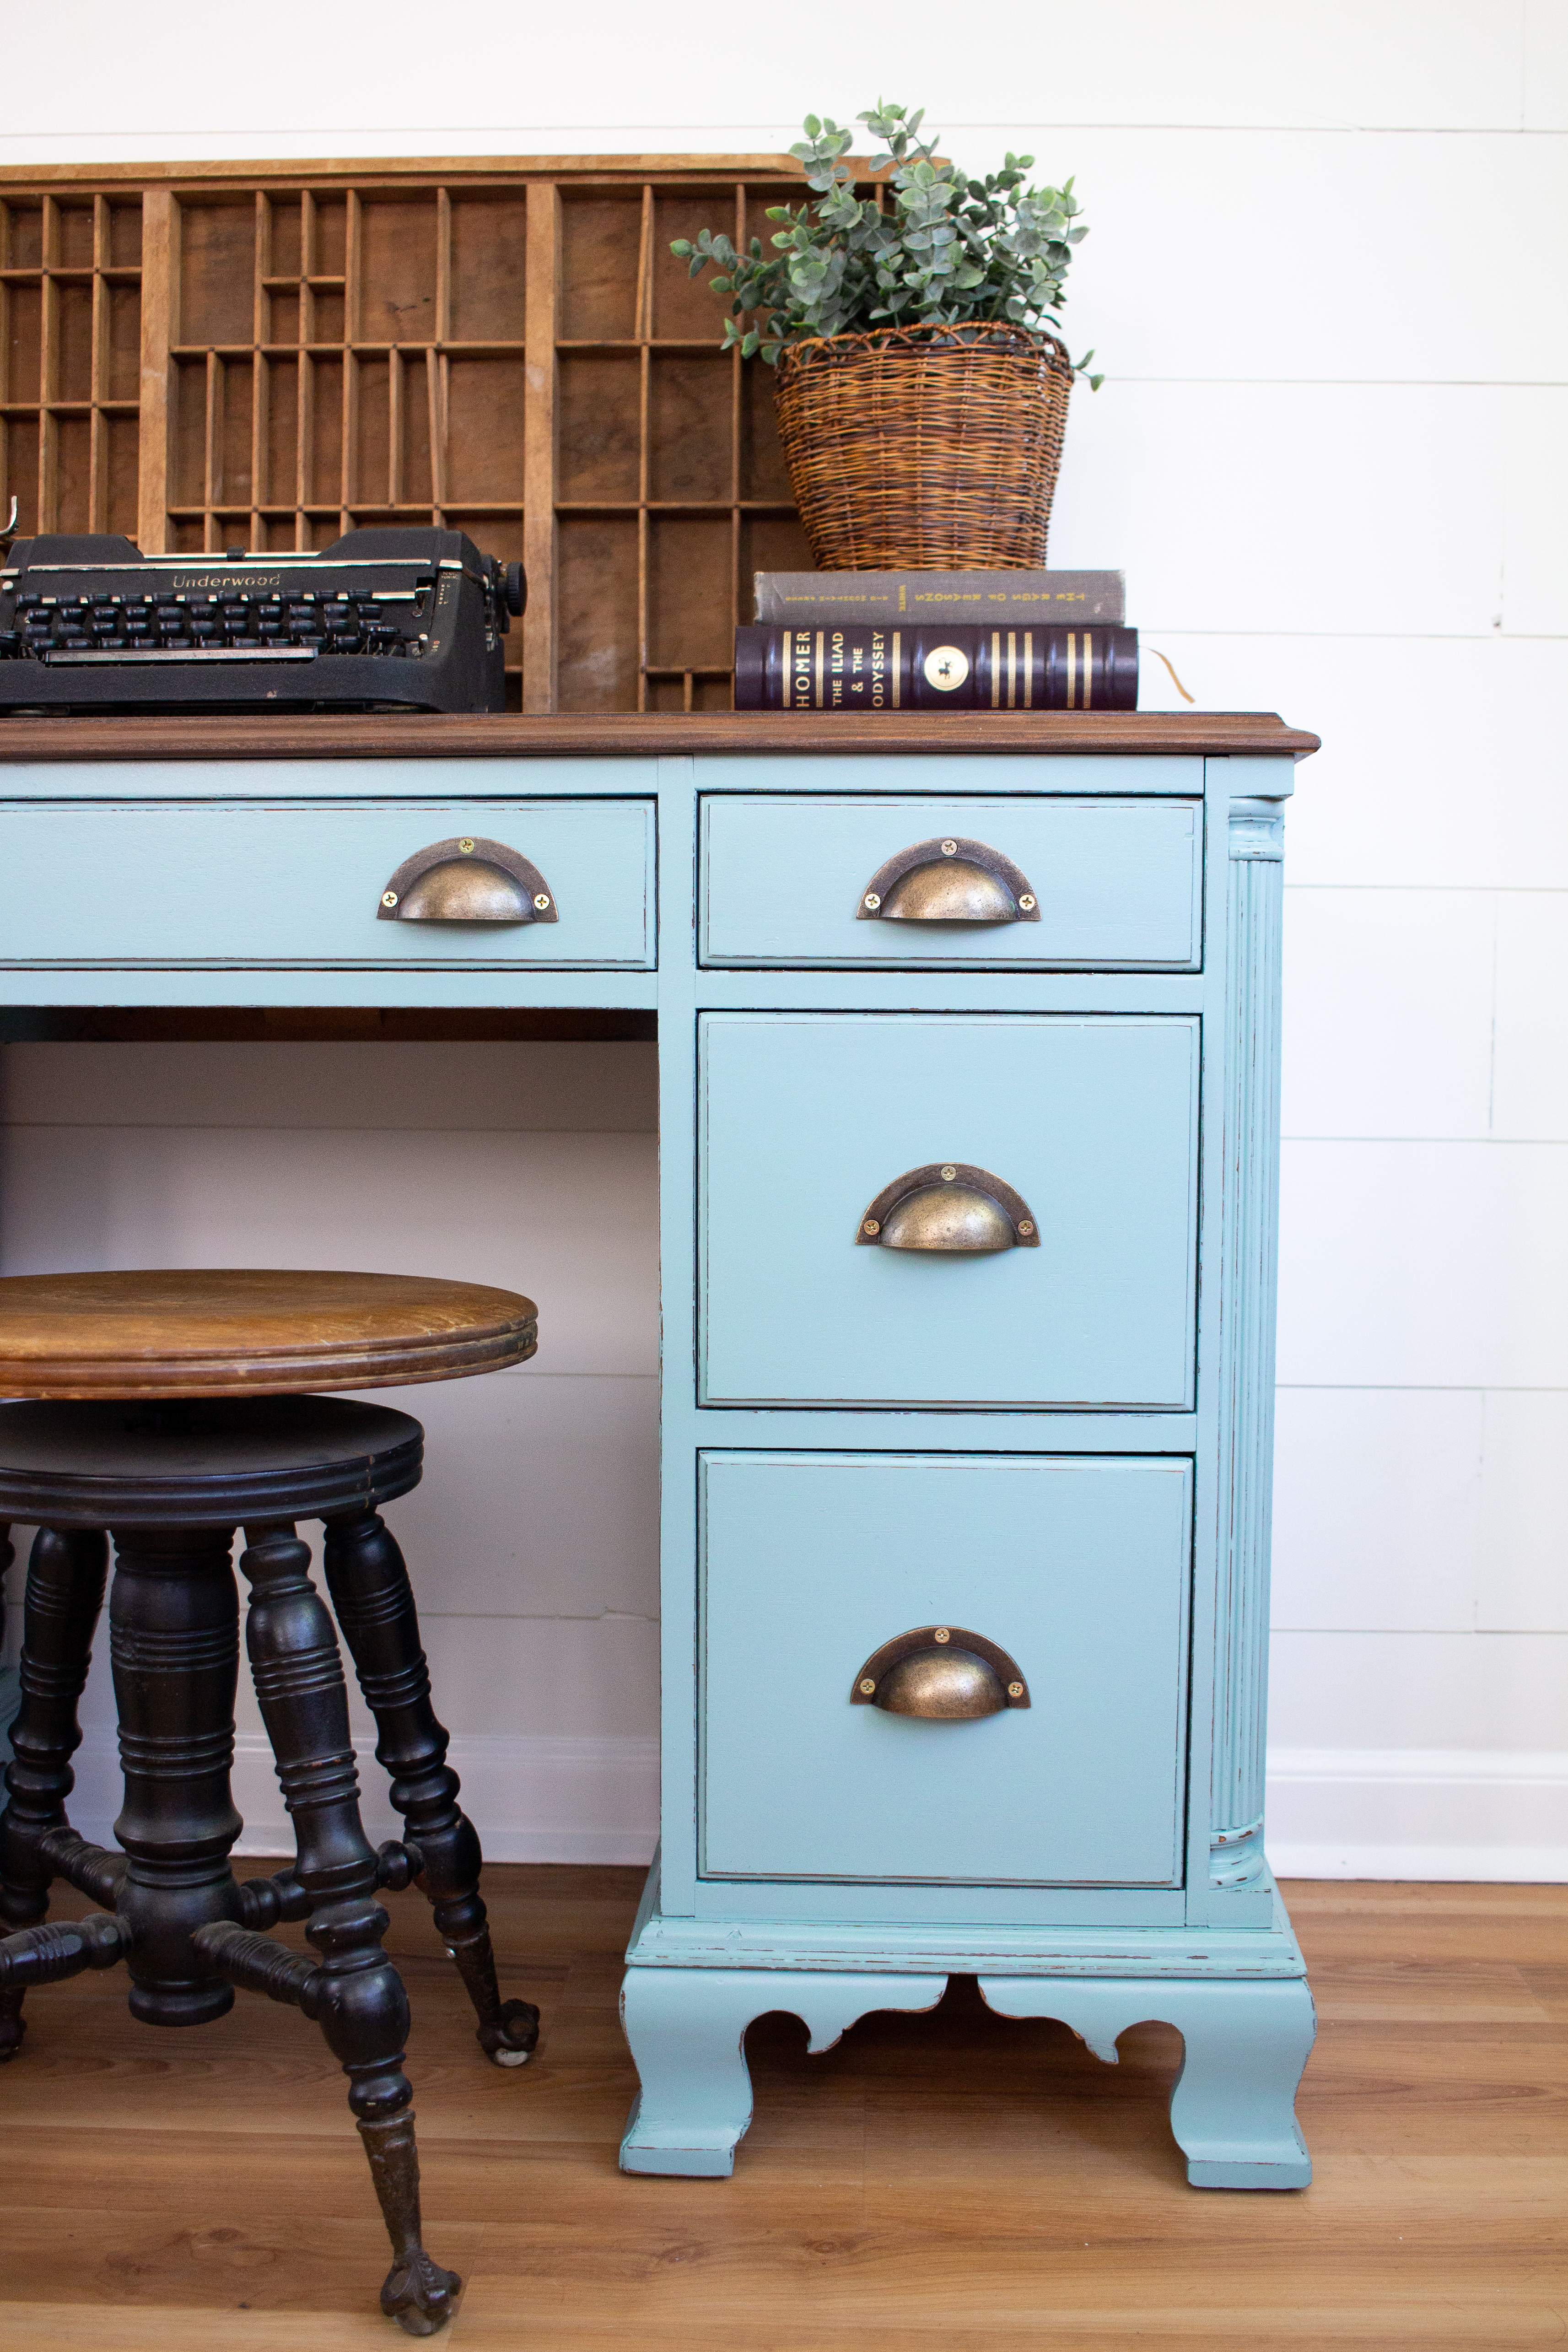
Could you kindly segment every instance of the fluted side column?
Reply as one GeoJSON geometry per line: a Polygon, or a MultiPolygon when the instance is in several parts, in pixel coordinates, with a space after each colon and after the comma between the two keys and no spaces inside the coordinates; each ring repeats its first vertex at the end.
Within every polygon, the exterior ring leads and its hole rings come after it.
{"type": "Polygon", "coordinates": [[[1263,1832],[1275,1344],[1283,817],[1273,802],[1237,800],[1230,808],[1225,1051],[1222,1311],[1218,1371],[1223,1427],[1211,1828],[1211,1885],[1245,1890],[1264,1869],[1263,1832]]]}

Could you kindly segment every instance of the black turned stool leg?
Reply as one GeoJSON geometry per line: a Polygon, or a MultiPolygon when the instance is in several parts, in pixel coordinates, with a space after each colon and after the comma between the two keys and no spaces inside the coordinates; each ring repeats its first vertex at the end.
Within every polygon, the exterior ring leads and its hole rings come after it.
{"type": "Polygon", "coordinates": [[[445,1761],[450,1737],[434,1713],[427,1664],[420,1642],[414,1601],[401,1549],[377,1513],[368,1511],[327,1522],[324,1558],[329,1594],[378,1730],[377,1759],[392,1777],[391,1800],[405,1822],[420,1880],[478,2019],[477,2040],[494,2062],[506,2067],[525,2063],[538,2042],[539,2012],[531,2002],[500,2000],[486,1910],[478,1890],[483,1858],[476,1832],[458,1805],[459,1778],[445,1761]]]}
{"type": "MultiPolygon", "coordinates": [[[[40,1850],[45,1836],[67,1823],[66,1801],[76,1779],[69,1761],[81,1739],[76,1711],[90,1664],[90,1644],[102,1601],[107,1569],[108,1543],[101,1531],[39,1529],[32,1549],[25,1599],[20,1707],[11,1734],[13,1759],[5,1774],[9,1801],[0,1817],[0,1919],[15,1929],[43,1920],[55,1869],[40,1850]]],[[[14,1983],[0,1991],[0,2063],[14,2055],[21,2042],[23,1987],[14,1983]]]]}
{"type": "Polygon", "coordinates": [[[231,1795],[238,1654],[238,1596],[232,1563],[233,1525],[213,1528],[115,1528],[116,1566],[110,1603],[110,1641],[125,1798],[114,1832],[128,1859],[115,1909],[131,1936],[130,2009],[142,2021],[173,2027],[200,2023],[231,2011],[235,1993],[192,1945],[198,1928],[234,1916],[235,1899],[227,1856],[243,1823],[231,1795]]]}
{"type": "MultiPolygon", "coordinates": [[[[10,1540],[10,1523],[0,1522],[0,1652],[5,1648],[5,1587],[6,1575],[15,1559],[15,1549],[10,1540]]],[[[0,1722],[0,1732],[9,1733],[8,1722],[0,1722]]]]}
{"type": "Polygon", "coordinates": [[[312,1902],[306,1934],[322,1958],[319,1970],[305,1969],[296,1989],[274,1960],[258,1988],[308,2008],[350,2079],[350,2101],[365,2146],[395,2261],[382,2291],[382,2307],[411,2334],[431,2335],[452,2316],[462,2281],[433,2262],[421,2242],[419,2174],[410,2082],[402,2069],[410,2016],[402,1979],[382,1948],[389,1916],[377,1900],[378,1860],[362,1830],[343,1675],[331,1618],[309,1579],[309,1550],[288,1526],[246,1527],[247,1546],[239,1564],[253,1588],[246,1635],[260,1706],[297,1836],[297,1882],[312,1902]]]}

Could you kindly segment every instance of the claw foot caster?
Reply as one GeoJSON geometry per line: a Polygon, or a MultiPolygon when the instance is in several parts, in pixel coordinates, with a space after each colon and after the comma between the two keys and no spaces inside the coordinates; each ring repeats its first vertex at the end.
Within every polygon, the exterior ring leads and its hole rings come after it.
{"type": "Polygon", "coordinates": [[[383,2313],[412,2336],[429,2336],[444,2329],[455,2314],[462,2295],[463,2281],[459,2275],[443,2269],[422,2248],[408,2263],[394,2264],[382,2287],[380,2297],[383,2313]]]}
{"type": "Polygon", "coordinates": [[[541,2015],[537,2006],[522,2000],[512,2000],[502,2005],[498,2025],[478,2028],[476,2037],[491,2062],[500,2067],[514,2068],[527,2063],[537,2047],[541,2015]]]}

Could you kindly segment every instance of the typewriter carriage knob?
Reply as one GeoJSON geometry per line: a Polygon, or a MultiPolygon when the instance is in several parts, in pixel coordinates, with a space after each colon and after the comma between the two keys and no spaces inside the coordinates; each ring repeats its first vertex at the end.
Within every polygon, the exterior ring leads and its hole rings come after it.
{"type": "Polygon", "coordinates": [[[523,564],[517,562],[503,562],[498,557],[485,558],[485,579],[487,615],[502,635],[508,632],[510,617],[522,615],[527,605],[527,581],[523,564]]]}

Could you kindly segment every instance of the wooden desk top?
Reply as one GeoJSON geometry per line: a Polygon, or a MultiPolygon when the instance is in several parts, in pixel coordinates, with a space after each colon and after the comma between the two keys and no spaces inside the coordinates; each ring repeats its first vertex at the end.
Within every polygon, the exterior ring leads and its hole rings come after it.
{"type": "Polygon", "coordinates": [[[532,1300],[499,1288],[437,1278],[355,1273],[255,1270],[177,1270],[92,1273],[0,1277],[0,1395],[36,1398],[187,1397],[233,1393],[262,1395],[381,1387],[467,1376],[519,1362],[537,1351],[537,1310],[532,1300]]]}
{"type": "Polygon", "coordinates": [[[1319,739],[1272,714],[1013,712],[974,711],[856,717],[832,713],[584,714],[541,716],[416,714],[0,718],[0,763],[100,760],[406,758],[452,759],[638,755],[1003,751],[1116,755],[1284,755],[1298,759],[1320,749],[1319,739]]]}

